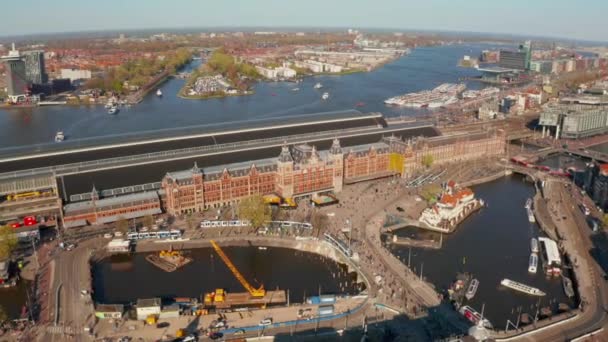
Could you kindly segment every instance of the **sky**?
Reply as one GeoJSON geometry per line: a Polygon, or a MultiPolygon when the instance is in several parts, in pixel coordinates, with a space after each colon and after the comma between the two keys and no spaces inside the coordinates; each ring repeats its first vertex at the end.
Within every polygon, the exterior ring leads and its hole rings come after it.
{"type": "Polygon", "coordinates": [[[373,0],[101,0],[3,0],[0,9],[0,36],[60,32],[142,29],[147,28],[236,27],[321,27],[384,28],[410,30],[429,30],[479,32],[542,36],[599,41],[608,41],[608,25],[604,20],[608,7],[608,0],[373,0]]]}

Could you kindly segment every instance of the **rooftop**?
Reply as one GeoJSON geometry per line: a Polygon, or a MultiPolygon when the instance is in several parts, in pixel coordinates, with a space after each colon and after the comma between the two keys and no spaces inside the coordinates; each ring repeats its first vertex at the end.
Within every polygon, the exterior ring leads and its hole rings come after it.
{"type": "Polygon", "coordinates": [[[155,191],[146,191],[148,192],[135,193],[114,197],[107,198],[96,200],[94,205],[93,201],[86,201],[67,204],[63,207],[66,215],[72,212],[83,210],[89,210],[95,207],[104,207],[108,206],[119,205],[132,202],[150,200],[158,200],[158,193],[155,191]]]}

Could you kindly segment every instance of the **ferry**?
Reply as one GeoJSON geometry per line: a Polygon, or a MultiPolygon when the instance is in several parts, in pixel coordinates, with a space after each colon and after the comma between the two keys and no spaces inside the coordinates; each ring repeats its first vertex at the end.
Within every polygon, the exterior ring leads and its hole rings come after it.
{"type": "Polygon", "coordinates": [[[115,115],[113,114],[117,114],[118,110],[118,107],[114,106],[112,107],[108,110],[108,114],[115,115]]]}
{"type": "Polygon", "coordinates": [[[538,241],[536,238],[532,238],[531,241],[531,252],[533,253],[537,253],[539,252],[539,248],[538,241]]]}
{"type": "Polygon", "coordinates": [[[324,86],[320,83],[316,83],[313,88],[316,89],[320,89],[324,86]]]}
{"type": "Polygon", "coordinates": [[[574,297],[574,292],[572,280],[569,277],[565,276],[562,275],[562,283],[564,291],[565,294],[570,298],[574,297]]]}
{"type": "Polygon", "coordinates": [[[55,142],[61,142],[65,140],[65,136],[63,132],[64,131],[58,131],[56,134],[55,138],[55,142]]]}
{"type": "Polygon", "coordinates": [[[156,94],[157,95],[155,96],[162,97],[163,94],[161,90],[159,89],[157,89],[156,94]]]}
{"type": "Polygon", "coordinates": [[[485,328],[489,329],[493,329],[493,327],[489,320],[486,319],[482,317],[483,316],[471,307],[469,306],[464,306],[459,309],[459,313],[461,314],[470,321],[474,324],[479,324],[479,322],[482,322],[482,324],[485,328]]]}
{"type": "Polygon", "coordinates": [[[527,294],[535,296],[546,296],[545,292],[533,287],[532,287],[506,278],[502,280],[500,284],[508,288],[527,294]]]}
{"type": "Polygon", "coordinates": [[[329,97],[329,93],[325,92],[324,94],[323,92],[322,98],[323,100],[327,100],[329,97]]]}
{"type": "Polygon", "coordinates": [[[528,272],[531,273],[535,274],[537,272],[538,262],[538,257],[536,253],[533,253],[530,255],[529,262],[528,272]]]}
{"type": "Polygon", "coordinates": [[[479,285],[479,281],[477,279],[473,279],[470,283],[465,294],[465,297],[468,299],[466,300],[471,300],[475,295],[479,285]]]}

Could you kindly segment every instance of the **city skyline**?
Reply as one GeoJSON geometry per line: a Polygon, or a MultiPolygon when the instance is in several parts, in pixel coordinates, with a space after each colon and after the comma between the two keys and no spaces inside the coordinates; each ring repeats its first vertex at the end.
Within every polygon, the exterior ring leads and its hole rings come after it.
{"type": "Polygon", "coordinates": [[[501,3],[470,1],[465,4],[441,0],[420,3],[407,1],[386,0],[372,4],[361,1],[349,1],[340,0],[329,3],[313,0],[302,4],[281,2],[276,0],[262,0],[251,3],[240,1],[231,1],[205,4],[191,0],[167,3],[155,0],[147,1],[137,0],[124,3],[114,0],[105,1],[103,9],[73,0],[58,0],[43,11],[32,11],[23,9],[41,8],[44,4],[38,0],[6,3],[4,9],[13,15],[4,18],[0,24],[0,36],[9,36],[67,32],[151,29],[159,28],[172,29],[226,27],[281,27],[366,28],[487,33],[494,34],[525,35],[592,41],[606,41],[608,30],[592,23],[601,21],[601,14],[608,10],[608,4],[597,0],[589,0],[584,8],[572,6],[572,2],[543,0],[530,3],[519,0],[501,3]]]}

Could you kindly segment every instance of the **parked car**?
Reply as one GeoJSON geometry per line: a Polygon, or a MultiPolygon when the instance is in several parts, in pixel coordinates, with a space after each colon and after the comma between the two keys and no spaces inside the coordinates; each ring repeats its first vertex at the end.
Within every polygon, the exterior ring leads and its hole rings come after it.
{"type": "Polygon", "coordinates": [[[219,339],[223,337],[223,334],[219,332],[212,332],[214,333],[210,333],[209,336],[210,339],[215,340],[219,339]]]}
{"type": "Polygon", "coordinates": [[[268,326],[272,324],[273,322],[272,318],[266,318],[262,320],[261,320],[259,324],[259,326],[268,326]]]}
{"type": "Polygon", "coordinates": [[[111,233],[106,233],[102,236],[105,238],[109,239],[113,238],[113,234],[111,233]]]}
{"type": "Polygon", "coordinates": [[[168,322],[160,322],[156,324],[156,327],[159,328],[166,328],[170,326],[170,323],[168,322]]]}

